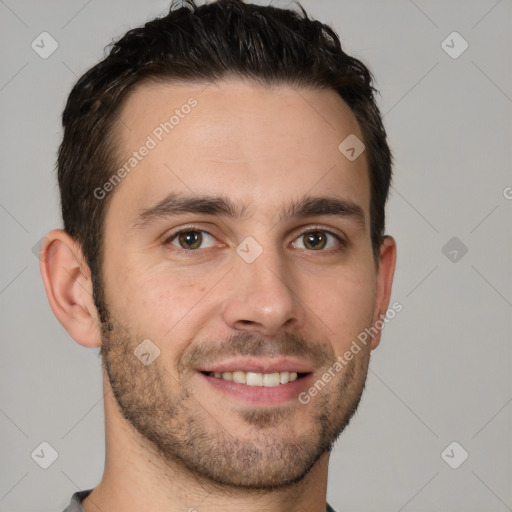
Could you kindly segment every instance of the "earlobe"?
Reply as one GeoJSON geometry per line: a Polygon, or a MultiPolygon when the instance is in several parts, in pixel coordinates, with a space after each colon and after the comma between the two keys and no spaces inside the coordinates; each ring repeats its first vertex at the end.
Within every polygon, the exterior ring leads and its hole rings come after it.
{"type": "MultiPolygon", "coordinates": [[[[382,327],[383,319],[387,312],[390,300],[392,286],[396,262],[396,256],[397,252],[395,239],[387,234],[383,240],[380,248],[379,265],[377,276],[376,304],[373,321],[373,325],[382,327]]],[[[371,347],[373,351],[379,345],[381,336],[381,327],[371,341],[371,347]]]]}
{"type": "Polygon", "coordinates": [[[59,229],[49,232],[41,248],[40,261],[40,270],[51,309],[59,321],[77,343],[87,347],[101,347],[101,331],[97,313],[92,296],[92,283],[89,269],[84,260],[79,244],[64,231],[59,229]]]}

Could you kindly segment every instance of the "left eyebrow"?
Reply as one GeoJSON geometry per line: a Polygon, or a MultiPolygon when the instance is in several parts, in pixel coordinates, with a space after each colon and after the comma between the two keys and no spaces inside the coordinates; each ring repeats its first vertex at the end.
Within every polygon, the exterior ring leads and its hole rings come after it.
{"type": "Polygon", "coordinates": [[[334,197],[316,197],[306,196],[301,199],[293,202],[285,209],[281,218],[303,218],[326,215],[351,219],[365,227],[365,214],[363,208],[351,201],[334,197]]]}
{"type": "MultiPolygon", "coordinates": [[[[188,213],[235,218],[246,217],[249,209],[247,205],[238,203],[227,197],[219,196],[194,196],[175,193],[171,193],[154,205],[137,213],[132,229],[142,229],[154,221],[170,217],[183,215],[188,213]]],[[[350,219],[365,227],[366,218],[363,208],[351,201],[334,197],[325,197],[306,196],[292,202],[284,208],[279,210],[281,220],[288,218],[303,218],[326,215],[350,219]]]]}

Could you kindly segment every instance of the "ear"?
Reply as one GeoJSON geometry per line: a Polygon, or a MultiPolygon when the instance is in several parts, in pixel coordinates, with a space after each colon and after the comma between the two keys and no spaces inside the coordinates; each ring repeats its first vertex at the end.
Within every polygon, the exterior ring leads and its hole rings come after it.
{"type": "Polygon", "coordinates": [[[373,327],[377,323],[381,328],[376,329],[377,333],[373,336],[371,346],[372,350],[376,348],[380,343],[383,321],[388,309],[391,293],[392,285],[396,262],[396,243],[392,236],[385,236],[380,246],[379,265],[377,275],[376,298],[376,302],[373,321],[373,327]]]}
{"type": "Polygon", "coordinates": [[[80,245],[64,231],[57,229],[48,233],[42,246],[40,256],[40,270],[51,309],[59,321],[76,342],[86,347],[101,347],[101,331],[99,319],[92,295],[92,282],[89,267],[85,262],[80,245]]]}

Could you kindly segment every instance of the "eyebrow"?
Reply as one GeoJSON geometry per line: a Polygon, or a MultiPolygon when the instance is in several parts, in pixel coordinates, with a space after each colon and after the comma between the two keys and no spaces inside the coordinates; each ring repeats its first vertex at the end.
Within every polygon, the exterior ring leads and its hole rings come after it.
{"type": "MultiPolygon", "coordinates": [[[[200,196],[191,196],[175,193],[171,193],[156,204],[137,213],[132,229],[143,229],[156,220],[187,214],[202,214],[240,219],[248,216],[249,206],[234,201],[228,197],[204,195],[200,196]]],[[[350,219],[363,226],[365,225],[365,214],[363,209],[352,201],[335,197],[305,196],[287,205],[278,211],[280,220],[288,218],[303,218],[326,215],[350,219]]]]}

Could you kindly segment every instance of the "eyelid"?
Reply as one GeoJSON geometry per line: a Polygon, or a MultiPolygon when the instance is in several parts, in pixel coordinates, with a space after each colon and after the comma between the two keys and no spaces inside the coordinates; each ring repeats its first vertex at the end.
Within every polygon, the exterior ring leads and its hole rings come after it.
{"type": "Polygon", "coordinates": [[[346,240],[345,234],[336,228],[330,226],[326,226],[318,224],[313,224],[305,226],[298,228],[297,233],[294,239],[306,233],[313,231],[323,231],[341,239],[346,240]]]}
{"type": "Polygon", "coordinates": [[[161,241],[164,243],[169,240],[173,238],[179,234],[183,232],[193,231],[197,231],[204,232],[215,238],[218,238],[206,229],[196,224],[192,224],[190,225],[182,225],[170,231],[165,232],[165,234],[161,236],[161,241]]]}

